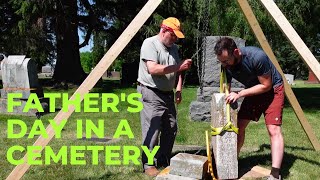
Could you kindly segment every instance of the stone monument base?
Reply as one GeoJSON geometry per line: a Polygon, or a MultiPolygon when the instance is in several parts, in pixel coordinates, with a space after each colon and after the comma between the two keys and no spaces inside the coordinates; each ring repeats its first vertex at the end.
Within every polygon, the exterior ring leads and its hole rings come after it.
{"type": "Polygon", "coordinates": [[[36,116],[36,113],[38,113],[38,111],[34,109],[32,109],[27,112],[23,112],[23,110],[26,104],[26,101],[19,100],[15,100],[15,101],[19,101],[21,102],[21,106],[16,106],[13,108],[13,112],[8,112],[7,109],[7,99],[4,99],[0,98],[0,113],[3,114],[20,115],[32,116],[36,116]]]}
{"type": "MultiPolygon", "coordinates": [[[[245,180],[260,179],[270,174],[270,170],[262,167],[260,166],[254,166],[248,171],[244,172],[244,173],[240,178],[239,176],[239,180],[245,180]]],[[[160,172],[156,178],[156,180],[188,180],[186,179],[194,180],[193,178],[189,178],[178,176],[173,175],[169,174],[170,172],[170,167],[168,167],[166,168],[160,172]]],[[[244,170],[239,167],[239,170],[243,172],[244,170]]],[[[208,179],[210,179],[209,176],[208,179]]]]}
{"type": "MultiPolygon", "coordinates": [[[[13,112],[8,112],[7,110],[7,106],[8,104],[7,99],[0,98],[0,112],[1,114],[18,115],[32,116],[36,116],[38,118],[40,117],[40,113],[35,109],[31,109],[27,112],[23,112],[23,110],[26,104],[26,101],[20,100],[16,100],[14,101],[19,101],[21,102],[21,106],[16,106],[13,108],[13,112]]],[[[49,108],[48,107],[48,103],[40,100],[42,106],[45,112],[48,112],[49,108]]]]}
{"type": "MultiPolygon", "coordinates": [[[[197,90],[197,99],[196,101],[192,101],[189,107],[190,116],[191,120],[196,121],[203,121],[210,122],[211,120],[211,106],[212,94],[214,93],[218,93],[220,92],[220,88],[218,87],[203,87],[202,90],[199,88],[197,90]]],[[[233,92],[237,92],[242,90],[245,88],[231,88],[232,93],[233,92]]],[[[241,98],[237,100],[237,106],[240,106],[243,100],[243,98],[241,98]]]]}

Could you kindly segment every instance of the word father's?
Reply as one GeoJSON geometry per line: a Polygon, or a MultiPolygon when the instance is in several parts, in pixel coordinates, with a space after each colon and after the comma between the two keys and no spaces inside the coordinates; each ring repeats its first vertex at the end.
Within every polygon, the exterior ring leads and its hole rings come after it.
{"type": "MultiPolygon", "coordinates": [[[[96,165],[103,161],[107,165],[127,165],[131,163],[138,165],[140,164],[139,159],[142,150],[148,159],[148,163],[152,165],[155,156],[160,147],[158,146],[150,150],[145,146],[138,147],[136,146],[61,146],[58,150],[49,146],[29,146],[25,147],[18,145],[9,148],[7,152],[7,161],[14,165],[17,165],[26,163],[30,165],[48,165],[52,163],[57,163],[61,162],[62,165],[82,165],[89,164],[96,165]],[[27,154],[26,158],[20,158],[25,151],[27,154]],[[92,158],[85,158],[89,154],[92,158]],[[44,153],[40,153],[43,148],[44,153]],[[101,158],[103,152],[104,158],[101,158]]],[[[120,101],[124,101],[128,103],[127,111],[132,113],[141,111],[143,106],[139,99],[142,95],[138,93],[133,93],[126,96],[123,92],[119,98],[116,94],[108,93],[102,93],[101,95],[96,93],[91,93],[84,95],[82,103],[79,95],[75,94],[75,98],[68,99],[68,94],[48,93],[43,96],[49,99],[50,112],[54,112],[56,107],[55,103],[57,98],[61,98],[62,102],[62,111],[67,112],[70,107],[75,109],[76,112],[81,112],[81,107],[86,112],[115,112],[119,112],[118,106],[120,101]],[[100,104],[101,108],[98,107],[100,104]]],[[[50,135],[46,130],[42,120],[35,120],[28,134],[28,128],[27,123],[19,119],[8,119],[7,124],[7,138],[11,139],[26,138],[33,138],[36,136],[41,136],[48,139],[50,135]]],[[[77,139],[83,139],[83,134],[85,134],[85,138],[91,139],[93,134],[98,138],[105,138],[105,121],[101,119],[97,120],[96,124],[89,119],[84,120],[78,119],[76,122],[76,135],[77,139]]],[[[113,135],[114,139],[126,136],[130,139],[135,138],[127,119],[121,119],[113,135]]],[[[22,111],[26,112],[32,109],[36,109],[40,112],[43,112],[41,104],[36,94],[31,94],[22,111]]],[[[62,132],[68,120],[61,120],[59,124],[54,120],[49,120],[49,124],[54,132],[54,138],[62,138],[62,132]]],[[[23,96],[19,93],[10,93],[8,95],[7,112],[13,112],[15,106],[21,106],[21,102],[14,100],[23,96]]]]}

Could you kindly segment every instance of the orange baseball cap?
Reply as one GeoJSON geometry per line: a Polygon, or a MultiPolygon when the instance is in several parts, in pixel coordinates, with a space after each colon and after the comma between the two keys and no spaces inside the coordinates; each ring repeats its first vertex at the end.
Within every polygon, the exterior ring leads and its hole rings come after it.
{"type": "Polygon", "coordinates": [[[163,21],[161,26],[162,28],[166,28],[173,31],[175,35],[179,38],[185,38],[184,34],[182,32],[180,27],[180,23],[178,19],[173,17],[170,17],[164,20],[163,21]]]}

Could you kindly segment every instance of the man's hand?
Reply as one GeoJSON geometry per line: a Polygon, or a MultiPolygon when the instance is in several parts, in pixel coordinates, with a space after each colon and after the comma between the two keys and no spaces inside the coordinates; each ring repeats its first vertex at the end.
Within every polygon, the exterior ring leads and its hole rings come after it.
{"type": "Polygon", "coordinates": [[[182,100],[181,91],[176,91],[175,95],[176,103],[179,104],[182,100]]]}
{"type": "Polygon", "coordinates": [[[179,68],[178,72],[179,71],[184,71],[190,68],[192,63],[192,60],[191,59],[187,59],[183,61],[178,64],[179,68]]]}
{"type": "Polygon", "coordinates": [[[225,99],[227,103],[231,104],[237,101],[238,98],[239,100],[240,96],[238,93],[232,92],[227,96],[226,97],[225,99]]]}

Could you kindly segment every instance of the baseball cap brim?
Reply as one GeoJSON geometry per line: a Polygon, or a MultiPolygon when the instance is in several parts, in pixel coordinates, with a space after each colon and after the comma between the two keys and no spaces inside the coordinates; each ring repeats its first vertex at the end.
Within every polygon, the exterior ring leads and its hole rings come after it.
{"type": "Polygon", "coordinates": [[[175,35],[179,38],[185,38],[184,34],[180,31],[178,30],[173,30],[175,35]]]}

